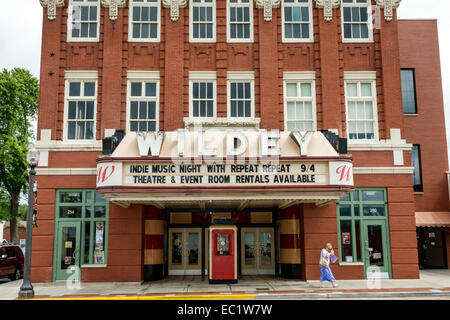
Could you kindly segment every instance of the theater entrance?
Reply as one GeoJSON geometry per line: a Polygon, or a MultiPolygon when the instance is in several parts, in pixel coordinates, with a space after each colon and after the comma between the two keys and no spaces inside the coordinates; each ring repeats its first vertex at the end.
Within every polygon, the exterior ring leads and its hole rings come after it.
{"type": "Polygon", "coordinates": [[[204,247],[208,241],[203,241],[203,237],[201,228],[169,228],[168,237],[169,241],[168,260],[168,275],[201,275],[203,249],[207,254],[207,252],[204,247]],[[202,246],[202,242],[206,243],[202,246]]]}
{"type": "Polygon", "coordinates": [[[275,265],[274,234],[274,228],[254,228],[250,227],[248,228],[241,228],[241,275],[275,275],[275,265]]]}

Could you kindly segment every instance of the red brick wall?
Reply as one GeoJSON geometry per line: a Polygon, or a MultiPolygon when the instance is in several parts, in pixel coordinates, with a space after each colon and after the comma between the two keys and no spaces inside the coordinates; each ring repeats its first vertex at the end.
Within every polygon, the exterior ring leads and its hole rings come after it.
{"type": "MultiPolygon", "coordinates": [[[[318,207],[313,204],[303,204],[303,223],[304,247],[304,260],[302,261],[305,273],[306,280],[319,280],[321,271],[320,273],[319,259],[321,250],[328,241],[333,245],[336,255],[340,257],[339,252],[337,218],[336,204],[334,204],[322,207],[318,207]]],[[[341,266],[337,263],[330,266],[337,280],[354,279],[360,279],[364,278],[364,266],[341,266]]]]}
{"type": "Polygon", "coordinates": [[[445,173],[448,169],[448,161],[445,122],[441,73],[437,26],[436,20],[401,20],[399,24],[400,62],[401,68],[415,68],[415,74],[417,105],[418,115],[404,115],[405,129],[403,135],[407,142],[413,144],[420,144],[423,186],[423,194],[415,194],[415,210],[420,212],[433,211],[449,211],[449,197],[448,186],[445,173]]]}
{"type": "MultiPolygon", "coordinates": [[[[3,239],[7,240],[9,242],[11,241],[10,232],[10,227],[3,226],[3,239]]],[[[19,239],[26,239],[26,228],[24,227],[19,227],[18,230],[19,235],[19,239]]],[[[19,244],[18,242],[17,244],[19,244]]]]}
{"type": "Polygon", "coordinates": [[[101,268],[96,267],[92,268],[86,267],[81,270],[82,281],[110,281],[139,282],[143,280],[143,234],[143,209],[142,205],[133,205],[126,209],[110,203],[109,205],[108,238],[107,267],[101,268]]]}

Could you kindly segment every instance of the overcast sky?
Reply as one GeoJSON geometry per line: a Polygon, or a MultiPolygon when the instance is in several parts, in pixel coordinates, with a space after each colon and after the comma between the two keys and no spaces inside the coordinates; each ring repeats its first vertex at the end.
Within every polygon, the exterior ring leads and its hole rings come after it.
{"type": "MultiPolygon", "coordinates": [[[[10,1],[0,0],[0,69],[6,68],[10,69],[14,67],[23,67],[29,69],[35,77],[39,77],[41,48],[42,24],[42,8],[37,0],[18,0],[10,1]]],[[[450,11],[450,0],[403,0],[398,11],[398,17],[401,19],[418,19],[422,18],[431,19],[438,19],[441,59],[447,130],[447,141],[450,146],[450,35],[450,19],[447,18],[450,11]]]]}

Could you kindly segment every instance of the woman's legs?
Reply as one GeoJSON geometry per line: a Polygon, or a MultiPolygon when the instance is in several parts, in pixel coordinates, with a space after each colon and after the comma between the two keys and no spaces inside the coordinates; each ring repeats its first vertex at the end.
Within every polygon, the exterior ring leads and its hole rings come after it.
{"type": "Polygon", "coordinates": [[[323,287],[323,282],[326,281],[331,282],[333,288],[338,286],[330,268],[328,267],[319,266],[321,267],[321,269],[320,286],[323,287]]]}

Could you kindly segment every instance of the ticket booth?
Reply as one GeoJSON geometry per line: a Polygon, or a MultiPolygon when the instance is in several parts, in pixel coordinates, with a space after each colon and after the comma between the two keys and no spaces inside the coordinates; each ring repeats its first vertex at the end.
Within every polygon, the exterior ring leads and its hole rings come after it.
{"type": "Polygon", "coordinates": [[[219,226],[211,226],[209,230],[210,241],[209,244],[209,284],[237,283],[237,226],[225,226],[221,225],[219,226]]]}

